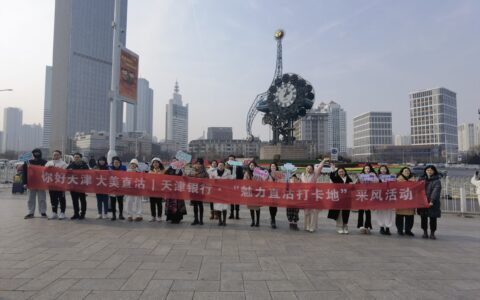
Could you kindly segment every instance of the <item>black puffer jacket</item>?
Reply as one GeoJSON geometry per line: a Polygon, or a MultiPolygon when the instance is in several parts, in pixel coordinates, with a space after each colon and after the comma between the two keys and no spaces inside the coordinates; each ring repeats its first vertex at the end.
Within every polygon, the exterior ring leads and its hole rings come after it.
{"type": "Polygon", "coordinates": [[[417,213],[422,216],[427,216],[433,218],[441,218],[441,203],[440,199],[441,195],[441,190],[442,188],[440,178],[442,178],[438,175],[435,175],[429,178],[423,176],[419,179],[425,181],[425,185],[426,195],[429,202],[434,204],[428,208],[418,208],[417,213]]]}
{"type": "Polygon", "coordinates": [[[28,166],[31,165],[46,166],[44,165],[48,162],[46,160],[42,158],[42,152],[40,149],[36,148],[37,149],[32,150],[32,155],[34,152],[38,152],[40,153],[40,157],[38,158],[34,158],[24,163],[23,170],[23,182],[26,186],[28,183],[28,166]]]}

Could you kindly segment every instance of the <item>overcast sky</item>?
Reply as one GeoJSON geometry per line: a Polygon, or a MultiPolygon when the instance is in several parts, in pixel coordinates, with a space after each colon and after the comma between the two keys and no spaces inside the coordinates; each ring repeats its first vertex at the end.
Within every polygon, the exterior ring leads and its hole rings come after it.
{"type": "MultiPolygon", "coordinates": [[[[393,111],[393,134],[409,134],[409,92],[429,88],[442,86],[457,92],[458,122],[478,122],[477,110],[480,106],[480,1],[436,1],[285,1],[157,0],[130,0],[128,10],[127,47],[140,54],[140,75],[148,80],[154,91],[154,135],[162,139],[165,135],[165,105],[173,92],[174,82],[178,78],[181,94],[190,107],[189,139],[199,138],[208,126],[233,126],[235,138],[246,138],[245,122],[248,110],[256,95],[267,90],[272,79],[275,65],[276,46],[273,34],[278,27],[287,31],[283,43],[283,71],[299,74],[312,83],[316,92],[316,105],[322,101],[336,101],[346,110],[348,122],[348,145],[352,143],[352,117],[367,111],[393,111]]],[[[0,92],[0,120],[3,125],[3,107],[18,106],[24,111],[24,123],[43,123],[45,66],[52,63],[55,0],[35,0],[15,1],[1,0],[0,19],[0,89],[13,88],[14,92],[0,92]]],[[[259,114],[253,128],[254,134],[266,139],[270,130],[261,124],[259,114]]]]}

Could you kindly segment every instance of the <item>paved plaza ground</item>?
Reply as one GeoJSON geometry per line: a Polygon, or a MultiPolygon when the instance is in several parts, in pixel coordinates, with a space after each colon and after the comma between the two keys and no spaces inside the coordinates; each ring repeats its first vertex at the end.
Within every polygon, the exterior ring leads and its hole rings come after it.
{"type": "MultiPolygon", "coordinates": [[[[268,209],[263,207],[260,228],[249,227],[249,212],[245,207],[241,207],[241,220],[227,220],[227,227],[218,227],[214,221],[207,220],[205,226],[190,226],[192,219],[192,208],[187,206],[189,213],[180,225],[163,222],[126,223],[122,221],[96,220],[96,200],[89,195],[87,219],[83,221],[50,221],[37,217],[30,220],[22,219],[26,212],[26,196],[11,195],[10,190],[0,189],[0,299],[259,299],[480,299],[480,217],[466,218],[446,214],[439,220],[438,241],[420,239],[420,221],[418,215],[415,220],[415,238],[399,237],[395,234],[389,237],[378,235],[378,226],[372,236],[360,235],[355,228],[357,214],[353,212],[350,222],[351,235],[336,235],[334,221],[326,219],[326,212],[321,212],[318,232],[312,234],[304,231],[294,232],[289,230],[284,208],[279,210],[279,229],[270,229],[268,209]]],[[[143,210],[148,219],[149,207],[146,203],[143,210]]],[[[68,196],[67,216],[72,213],[68,196]]]]}

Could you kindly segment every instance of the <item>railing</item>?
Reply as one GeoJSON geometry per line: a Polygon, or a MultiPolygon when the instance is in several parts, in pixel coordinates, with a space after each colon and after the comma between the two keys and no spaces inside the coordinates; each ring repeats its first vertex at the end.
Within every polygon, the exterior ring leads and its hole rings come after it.
{"type": "Polygon", "coordinates": [[[442,192],[441,207],[443,212],[465,214],[480,214],[480,204],[476,192],[476,188],[470,181],[472,177],[452,177],[448,176],[442,179],[442,192]]]}
{"type": "Polygon", "coordinates": [[[15,174],[16,174],[16,168],[12,166],[1,166],[0,169],[0,187],[10,187],[13,182],[15,174]]]}

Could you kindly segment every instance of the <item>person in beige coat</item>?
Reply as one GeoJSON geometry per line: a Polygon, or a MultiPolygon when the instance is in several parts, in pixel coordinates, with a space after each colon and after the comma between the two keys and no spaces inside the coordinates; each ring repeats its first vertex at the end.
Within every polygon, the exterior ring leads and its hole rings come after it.
{"type": "MultiPolygon", "coordinates": [[[[415,236],[412,232],[413,225],[414,223],[414,219],[415,209],[396,209],[396,216],[395,221],[398,235],[403,236],[404,234],[408,236],[415,236]]],[[[408,181],[416,181],[415,177],[411,173],[411,168],[405,167],[400,170],[397,176],[397,182],[408,181]]]]}

